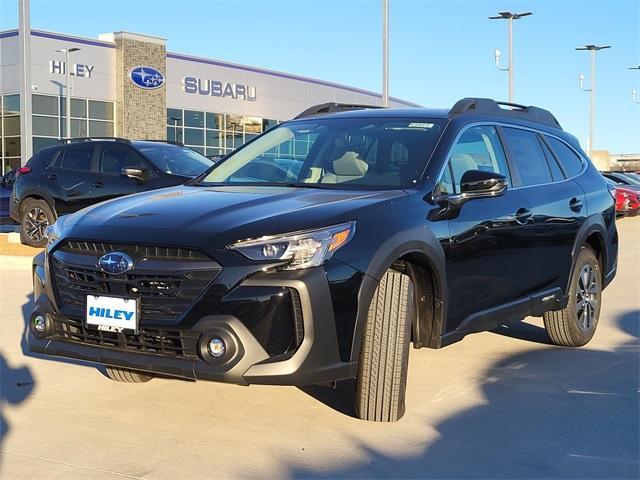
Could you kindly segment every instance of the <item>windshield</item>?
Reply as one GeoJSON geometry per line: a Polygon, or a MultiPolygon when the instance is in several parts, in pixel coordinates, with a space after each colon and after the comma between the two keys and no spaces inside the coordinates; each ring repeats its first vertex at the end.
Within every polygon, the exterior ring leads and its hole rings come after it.
{"type": "Polygon", "coordinates": [[[266,183],[279,185],[336,188],[403,188],[413,185],[420,177],[444,127],[445,121],[441,119],[381,118],[326,118],[289,122],[267,132],[246,146],[231,154],[208,174],[200,183],[204,185],[217,184],[257,184],[266,183]]]}
{"type": "Polygon", "coordinates": [[[158,168],[165,173],[188,177],[195,177],[203,173],[206,169],[211,167],[213,163],[204,156],[186,147],[160,143],[156,145],[144,145],[138,147],[139,151],[158,168]]]}

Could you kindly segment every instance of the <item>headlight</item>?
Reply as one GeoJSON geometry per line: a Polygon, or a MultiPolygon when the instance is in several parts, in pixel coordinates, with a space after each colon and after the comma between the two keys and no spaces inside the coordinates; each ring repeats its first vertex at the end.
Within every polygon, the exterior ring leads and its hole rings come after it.
{"type": "Polygon", "coordinates": [[[255,261],[291,261],[281,269],[288,270],[302,269],[322,265],[340,248],[350,241],[355,231],[355,221],[326,228],[247,240],[237,242],[227,247],[232,250],[238,251],[248,258],[255,261]]]}

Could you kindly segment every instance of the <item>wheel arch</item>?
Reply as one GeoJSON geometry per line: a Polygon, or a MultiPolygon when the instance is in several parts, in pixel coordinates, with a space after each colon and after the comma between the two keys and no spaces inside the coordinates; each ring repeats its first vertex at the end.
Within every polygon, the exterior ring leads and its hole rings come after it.
{"type": "Polygon", "coordinates": [[[363,333],[370,303],[381,278],[391,268],[402,271],[410,277],[418,294],[415,298],[430,294],[433,301],[433,310],[427,313],[418,301],[413,327],[415,348],[424,346],[439,348],[445,325],[447,299],[446,286],[445,259],[444,251],[434,235],[423,228],[396,234],[379,248],[369,264],[358,294],[358,309],[351,349],[351,361],[357,361],[359,357],[363,333]],[[422,240],[414,240],[421,236],[422,240]],[[424,291],[430,288],[431,292],[424,291]]]}
{"type": "Polygon", "coordinates": [[[41,200],[47,203],[51,209],[56,219],[58,215],[55,208],[55,203],[52,198],[47,195],[40,192],[29,192],[24,195],[20,202],[18,206],[18,212],[21,217],[24,207],[29,200],[41,200]]]}
{"type": "Polygon", "coordinates": [[[606,240],[607,232],[602,218],[594,217],[590,217],[583,225],[576,236],[572,250],[571,259],[571,268],[565,288],[565,294],[568,294],[572,280],[572,273],[574,269],[576,260],[582,247],[587,246],[593,250],[598,259],[603,277],[607,273],[608,257],[608,252],[606,240]]]}

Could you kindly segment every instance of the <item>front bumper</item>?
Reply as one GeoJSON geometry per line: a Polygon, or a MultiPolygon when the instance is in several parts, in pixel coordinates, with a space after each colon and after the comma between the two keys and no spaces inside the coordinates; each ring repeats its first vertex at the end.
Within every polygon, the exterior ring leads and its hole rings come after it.
{"type": "MultiPolygon", "coordinates": [[[[57,306],[45,253],[34,259],[33,275],[35,308],[31,318],[37,315],[46,316],[48,328],[43,335],[37,334],[31,327],[27,329],[27,341],[31,351],[44,354],[82,360],[112,366],[195,380],[210,380],[244,385],[255,384],[306,385],[350,378],[356,374],[356,364],[342,361],[340,357],[330,291],[324,268],[254,275],[240,282],[236,287],[284,287],[296,290],[299,296],[305,335],[295,351],[282,355],[270,355],[240,319],[233,315],[218,311],[214,314],[205,314],[195,319],[192,314],[184,323],[189,334],[197,339],[197,355],[192,358],[171,357],[155,353],[141,353],[100,345],[60,338],[55,327],[69,320],[57,306]],[[208,355],[206,344],[214,335],[222,337],[227,345],[227,353],[221,360],[208,355]]],[[[149,327],[168,328],[164,326],[147,325],[149,327]]],[[[178,324],[170,328],[183,328],[178,324]]],[[[201,308],[194,311],[202,312],[201,308]]]]}

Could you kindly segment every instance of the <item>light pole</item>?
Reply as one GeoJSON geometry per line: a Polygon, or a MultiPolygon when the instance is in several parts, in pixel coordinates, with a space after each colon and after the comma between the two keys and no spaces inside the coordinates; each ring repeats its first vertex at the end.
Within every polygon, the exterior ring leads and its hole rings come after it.
{"type": "Polygon", "coordinates": [[[383,19],[382,23],[383,33],[383,40],[382,51],[383,57],[382,61],[383,65],[382,80],[382,99],[384,108],[389,106],[389,0],[383,0],[383,19]]]}
{"type": "Polygon", "coordinates": [[[64,49],[59,49],[55,51],[58,52],[65,53],[65,77],[66,99],[65,106],[66,120],[65,124],[66,134],[66,138],[71,138],[71,99],[70,76],[70,54],[78,51],[82,49],[75,47],[64,49]]]}
{"type": "Polygon", "coordinates": [[[513,57],[513,20],[516,20],[526,16],[532,15],[532,12],[513,13],[508,11],[503,12],[499,12],[497,16],[487,17],[490,19],[504,19],[508,20],[508,67],[501,67],[500,60],[501,52],[497,48],[495,51],[495,60],[497,68],[502,71],[508,71],[509,77],[509,102],[513,102],[514,97],[513,92],[513,74],[514,70],[513,57]]]}
{"type": "MultiPolygon", "coordinates": [[[[640,101],[636,100],[636,88],[632,89],[631,94],[633,103],[640,104],[640,101]]],[[[640,65],[637,66],[629,67],[630,70],[640,70],[640,65]]]]}
{"type": "Polygon", "coordinates": [[[590,109],[589,130],[588,155],[591,156],[593,151],[594,126],[595,108],[595,89],[596,85],[595,74],[595,55],[597,51],[604,49],[611,48],[609,45],[597,45],[589,44],[582,47],[576,47],[576,50],[585,50],[591,52],[591,84],[589,89],[583,87],[584,77],[583,73],[579,75],[579,87],[584,91],[590,93],[590,109]]]}

